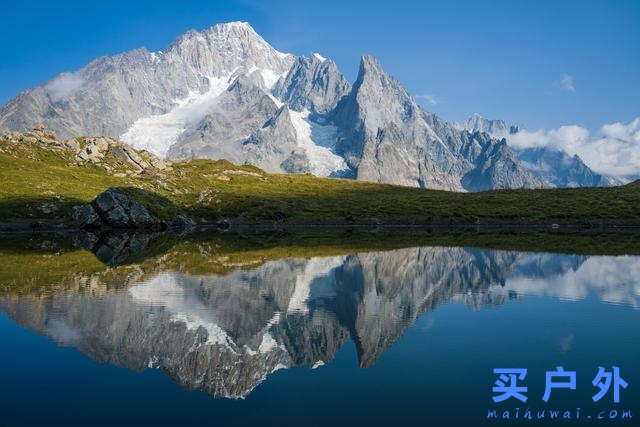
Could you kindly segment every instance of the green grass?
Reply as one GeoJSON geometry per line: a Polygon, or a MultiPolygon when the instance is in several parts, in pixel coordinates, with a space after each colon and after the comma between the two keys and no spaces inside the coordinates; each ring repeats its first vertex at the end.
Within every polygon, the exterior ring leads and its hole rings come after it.
{"type": "Polygon", "coordinates": [[[76,166],[69,151],[56,151],[29,144],[12,144],[0,141],[0,220],[36,217],[41,218],[67,218],[73,205],[90,201],[99,193],[110,187],[127,188],[154,213],[164,219],[180,213],[210,219],[225,217],[238,217],[264,219],[305,218],[358,220],[365,217],[407,222],[452,219],[473,221],[476,217],[508,220],[583,219],[623,219],[640,220],[640,188],[636,185],[608,188],[557,189],[541,190],[502,190],[474,193],[459,193],[411,188],[341,179],[326,179],[305,175],[267,174],[252,166],[235,166],[225,161],[195,160],[176,163],[164,174],[145,174],[138,176],[115,176],[128,169],[115,159],[106,159],[111,172],[101,166],[76,166]],[[223,173],[227,170],[245,171],[260,174],[255,176],[223,173]],[[218,179],[222,174],[230,180],[218,179]]]}

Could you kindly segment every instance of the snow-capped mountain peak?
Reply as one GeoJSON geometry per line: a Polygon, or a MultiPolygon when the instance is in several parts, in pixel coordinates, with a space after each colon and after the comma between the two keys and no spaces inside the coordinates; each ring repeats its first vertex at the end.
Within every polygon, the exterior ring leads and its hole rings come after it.
{"type": "Polygon", "coordinates": [[[544,184],[524,168],[507,147],[485,134],[471,133],[422,110],[400,82],[385,71],[377,59],[369,55],[362,57],[358,78],[352,87],[334,62],[317,53],[299,57],[278,51],[245,22],[216,24],[202,31],[191,30],[178,37],[165,50],[152,52],[142,48],[116,55],[98,58],[80,70],[63,74],[16,97],[0,110],[0,129],[26,131],[40,122],[60,136],[99,135],[118,137],[129,144],[169,158],[223,158],[236,163],[251,163],[269,172],[310,173],[322,176],[339,176],[397,184],[462,191],[510,187],[537,187],[544,184]]]}

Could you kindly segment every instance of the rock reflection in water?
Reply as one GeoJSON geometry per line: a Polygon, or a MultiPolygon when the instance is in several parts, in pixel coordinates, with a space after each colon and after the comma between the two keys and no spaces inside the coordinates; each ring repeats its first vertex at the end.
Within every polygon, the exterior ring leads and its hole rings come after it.
{"type": "Polygon", "coordinates": [[[640,259],[636,257],[595,257],[541,254],[453,247],[417,247],[397,250],[305,259],[288,259],[268,262],[257,268],[220,275],[192,276],[178,272],[162,272],[143,282],[137,282],[122,289],[99,293],[62,291],[46,296],[5,296],[0,299],[0,307],[20,324],[46,335],[60,344],[75,347],[96,361],[107,362],[138,371],[159,367],[184,388],[202,390],[216,397],[243,398],[273,371],[297,365],[316,367],[330,362],[339,348],[350,338],[356,343],[360,367],[372,366],[384,350],[393,345],[420,315],[450,301],[462,302],[475,309],[483,305],[499,305],[519,296],[529,294],[576,299],[592,294],[607,302],[640,307],[640,259]]]}

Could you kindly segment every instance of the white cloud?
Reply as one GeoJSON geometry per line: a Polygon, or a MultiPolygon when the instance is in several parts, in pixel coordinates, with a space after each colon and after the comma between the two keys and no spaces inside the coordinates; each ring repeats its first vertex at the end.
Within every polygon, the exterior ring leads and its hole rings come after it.
{"type": "Polygon", "coordinates": [[[575,92],[574,80],[573,76],[572,76],[568,74],[564,74],[560,82],[562,88],[568,91],[575,92]]]}
{"type": "MultiPolygon", "coordinates": [[[[501,291],[514,291],[518,294],[550,296],[571,300],[579,300],[595,294],[603,302],[627,305],[640,309],[640,260],[633,256],[593,256],[588,258],[576,268],[570,268],[556,274],[546,275],[544,277],[527,274],[526,270],[518,271],[507,279],[504,287],[501,291]]],[[[535,254],[522,259],[518,264],[526,267],[526,263],[534,263],[541,266],[549,255],[535,254]]],[[[578,261],[578,256],[569,256],[571,260],[578,261]]]]}
{"type": "Polygon", "coordinates": [[[577,154],[592,169],[597,172],[621,178],[640,175],[640,116],[627,124],[619,123],[607,124],[601,127],[597,134],[593,135],[585,128],[577,125],[564,126],[549,131],[541,130],[534,132],[523,130],[518,133],[508,137],[509,144],[517,148],[548,147],[561,149],[572,155],[577,154]]]}
{"type": "Polygon", "coordinates": [[[84,79],[75,73],[63,73],[54,79],[46,84],[44,88],[53,102],[56,102],[69,95],[81,87],[84,83],[84,79]]]}
{"type": "Polygon", "coordinates": [[[439,101],[435,95],[427,94],[423,94],[425,95],[416,95],[415,98],[424,100],[431,105],[435,105],[439,103],[439,101]]]}

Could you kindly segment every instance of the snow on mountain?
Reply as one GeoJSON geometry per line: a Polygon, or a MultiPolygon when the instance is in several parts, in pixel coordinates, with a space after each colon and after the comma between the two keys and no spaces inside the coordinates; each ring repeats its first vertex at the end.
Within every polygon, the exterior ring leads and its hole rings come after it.
{"type": "Polygon", "coordinates": [[[174,99],[175,107],[165,114],[148,116],[137,119],[126,132],[119,137],[122,141],[136,148],[146,150],[162,157],[166,157],[169,149],[189,125],[202,119],[206,113],[215,103],[219,95],[228,88],[231,75],[218,78],[213,77],[208,78],[209,90],[202,94],[191,90],[185,99],[174,99]]]}
{"type": "Polygon", "coordinates": [[[314,53],[313,56],[317,59],[322,62],[327,61],[325,60],[327,59],[318,53],[314,53]]]}
{"type": "Polygon", "coordinates": [[[147,283],[138,284],[130,288],[129,291],[135,301],[141,304],[152,306],[162,306],[170,315],[171,321],[185,325],[187,329],[195,330],[202,328],[207,331],[207,339],[206,344],[223,345],[234,352],[235,344],[232,339],[217,323],[215,312],[207,308],[198,297],[194,290],[185,285],[178,273],[165,273],[154,278],[147,283]]]}
{"type": "Polygon", "coordinates": [[[333,152],[337,138],[338,128],[332,125],[323,125],[309,120],[309,111],[305,110],[298,112],[291,110],[290,113],[293,125],[296,131],[298,139],[298,145],[307,155],[309,162],[309,169],[311,173],[317,176],[328,177],[334,173],[348,169],[348,168],[343,158],[333,152]]]}
{"type": "Polygon", "coordinates": [[[103,135],[118,137],[130,145],[171,159],[206,158],[224,158],[235,163],[250,163],[271,172],[310,173],[321,176],[339,176],[420,187],[464,191],[513,187],[541,187],[544,182],[524,168],[510,149],[481,131],[488,131],[498,135],[504,127],[500,122],[487,128],[475,129],[482,121],[476,117],[471,131],[422,110],[408,92],[382,68],[374,57],[363,57],[359,77],[352,87],[333,62],[318,53],[299,57],[276,50],[245,22],[218,24],[203,31],[191,30],[178,37],[163,51],[150,52],[144,47],[117,55],[98,58],[80,70],[62,74],[39,86],[21,93],[0,110],[0,130],[26,131],[40,122],[60,136],[103,135]]]}

